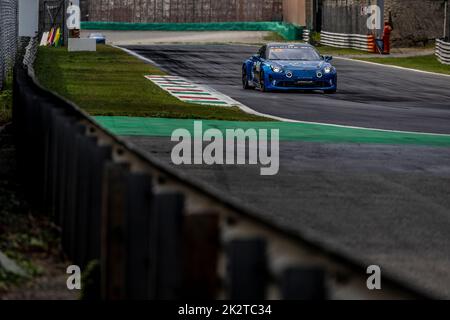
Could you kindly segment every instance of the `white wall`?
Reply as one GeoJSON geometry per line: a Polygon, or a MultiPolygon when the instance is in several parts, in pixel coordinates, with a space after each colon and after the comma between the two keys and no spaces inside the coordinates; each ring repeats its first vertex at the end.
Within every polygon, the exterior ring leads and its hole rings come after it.
{"type": "Polygon", "coordinates": [[[18,29],[19,36],[28,37],[34,37],[38,32],[39,10],[39,0],[19,0],[18,4],[19,6],[19,31],[18,29]]]}

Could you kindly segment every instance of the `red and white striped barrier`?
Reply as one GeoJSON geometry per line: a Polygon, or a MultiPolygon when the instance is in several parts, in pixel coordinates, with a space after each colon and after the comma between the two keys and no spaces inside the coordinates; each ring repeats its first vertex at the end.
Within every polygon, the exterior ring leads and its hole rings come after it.
{"type": "Polygon", "coordinates": [[[371,52],[375,52],[376,50],[375,37],[372,35],[350,34],[344,34],[322,31],[320,43],[326,45],[334,47],[345,48],[351,48],[371,52]]]}
{"type": "Polygon", "coordinates": [[[446,42],[440,39],[436,39],[436,49],[435,53],[438,59],[441,63],[450,65],[450,42],[446,42]]]}

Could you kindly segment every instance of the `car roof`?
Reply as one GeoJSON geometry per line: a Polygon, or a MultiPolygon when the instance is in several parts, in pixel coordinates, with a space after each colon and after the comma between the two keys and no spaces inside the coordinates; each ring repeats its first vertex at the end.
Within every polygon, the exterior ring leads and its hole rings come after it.
{"type": "Polygon", "coordinates": [[[268,48],[273,47],[291,47],[289,46],[298,47],[313,47],[312,45],[304,43],[268,43],[267,46],[268,48]]]}

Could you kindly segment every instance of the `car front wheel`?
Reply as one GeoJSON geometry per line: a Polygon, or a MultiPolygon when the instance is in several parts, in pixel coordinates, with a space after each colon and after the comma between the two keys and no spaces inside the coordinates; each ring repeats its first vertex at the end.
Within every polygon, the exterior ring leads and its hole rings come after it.
{"type": "Polygon", "coordinates": [[[324,93],[327,94],[335,94],[337,91],[337,76],[335,80],[334,79],[335,88],[330,90],[324,90],[324,93]]]}
{"type": "Polygon", "coordinates": [[[242,72],[242,83],[243,89],[247,90],[251,89],[251,88],[249,84],[247,73],[245,69],[245,67],[242,72]]]}
{"type": "Polygon", "coordinates": [[[266,88],[264,76],[264,72],[261,71],[260,76],[260,88],[261,92],[265,92],[267,91],[266,88]]]}

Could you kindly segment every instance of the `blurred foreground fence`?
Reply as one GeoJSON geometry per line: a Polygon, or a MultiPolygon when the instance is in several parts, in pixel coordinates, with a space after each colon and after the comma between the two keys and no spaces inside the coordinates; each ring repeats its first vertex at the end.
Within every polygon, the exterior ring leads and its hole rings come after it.
{"type": "Polygon", "coordinates": [[[61,227],[63,248],[73,262],[85,270],[89,264],[92,271],[83,284],[86,298],[95,299],[267,299],[359,299],[420,298],[424,296],[411,288],[390,278],[384,270],[381,291],[368,291],[366,266],[356,260],[337,253],[290,230],[278,227],[262,218],[256,213],[201,184],[192,182],[183,175],[173,171],[170,166],[140,152],[103,129],[74,104],[42,88],[24,66],[17,66],[15,70],[13,120],[19,165],[28,196],[33,205],[43,212],[51,212],[56,223],[61,227]]]}
{"type": "Polygon", "coordinates": [[[4,84],[5,78],[7,74],[11,69],[14,64],[17,48],[18,37],[17,30],[18,26],[17,15],[18,6],[17,5],[17,0],[0,0],[0,89],[2,89],[4,84]]]}
{"type": "Polygon", "coordinates": [[[436,49],[435,53],[439,61],[444,64],[449,64],[450,66],[450,42],[445,42],[444,40],[438,39],[436,41],[436,49]]]}

